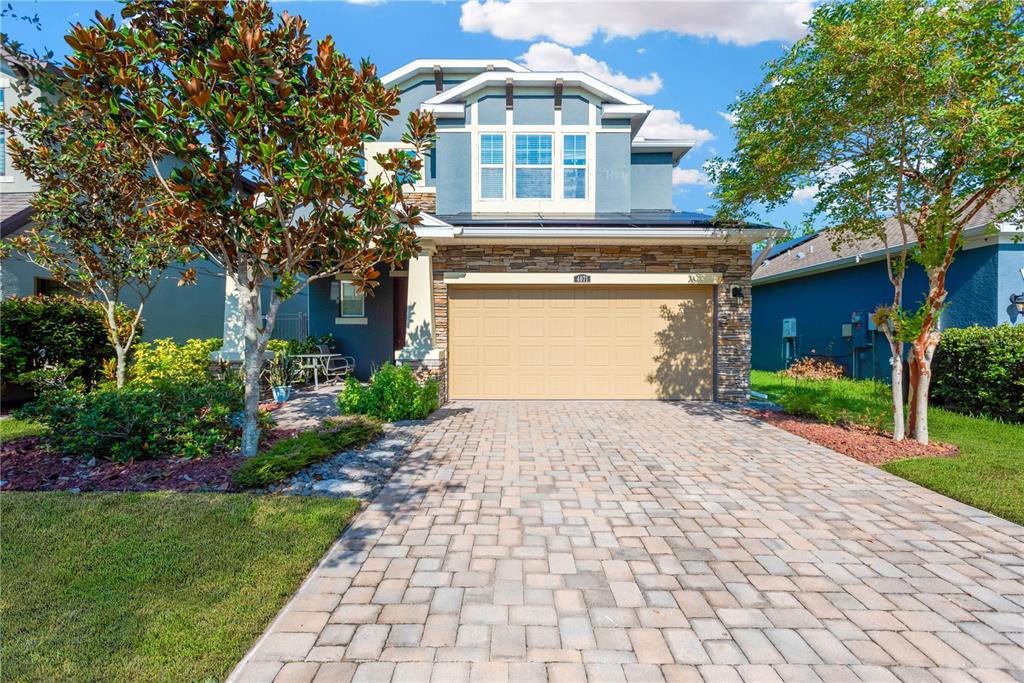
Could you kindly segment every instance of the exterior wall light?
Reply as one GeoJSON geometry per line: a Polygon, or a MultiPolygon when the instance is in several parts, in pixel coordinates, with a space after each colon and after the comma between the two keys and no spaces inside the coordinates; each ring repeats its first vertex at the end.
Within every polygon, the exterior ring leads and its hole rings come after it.
{"type": "MultiPolygon", "coordinates": [[[[741,287],[737,286],[733,286],[731,289],[731,295],[735,298],[743,298],[743,291],[741,287]]],[[[1021,298],[1024,300],[1024,297],[1021,298]]]]}
{"type": "Polygon", "coordinates": [[[1011,294],[1010,299],[1011,303],[1015,306],[1018,312],[1024,313],[1024,293],[1019,294],[1011,294]]]}

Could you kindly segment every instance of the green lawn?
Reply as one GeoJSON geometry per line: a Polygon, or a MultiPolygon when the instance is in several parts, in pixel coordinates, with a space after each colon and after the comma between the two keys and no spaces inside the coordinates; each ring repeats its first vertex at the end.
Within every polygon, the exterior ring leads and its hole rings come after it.
{"type": "Polygon", "coordinates": [[[45,426],[39,423],[22,420],[10,416],[0,419],[0,442],[28,436],[36,436],[45,432],[45,426]]]}
{"type": "MultiPolygon", "coordinates": [[[[883,469],[948,496],[1015,522],[1024,524],[1024,425],[1004,423],[988,419],[963,415],[932,407],[929,411],[930,436],[933,440],[955,444],[962,450],[957,458],[916,458],[888,463],[883,469]]],[[[795,399],[798,408],[810,404],[812,413],[822,413],[871,424],[887,424],[891,417],[888,387],[873,382],[845,380],[827,381],[792,380],[773,373],[752,371],[752,388],[784,404],[795,399]]]]}
{"type": "Polygon", "coordinates": [[[2,493],[0,499],[3,526],[0,548],[2,647],[0,661],[5,681],[186,681],[223,680],[359,508],[359,501],[227,494],[129,494],[2,493]]]}

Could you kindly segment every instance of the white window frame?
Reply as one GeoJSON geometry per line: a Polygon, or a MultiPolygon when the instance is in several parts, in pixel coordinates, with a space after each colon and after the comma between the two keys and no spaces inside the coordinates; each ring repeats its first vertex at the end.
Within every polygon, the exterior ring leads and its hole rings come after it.
{"type": "Polygon", "coordinates": [[[568,201],[586,201],[589,197],[589,186],[590,176],[589,171],[590,145],[590,137],[588,134],[579,132],[568,132],[561,135],[561,160],[560,169],[562,176],[562,199],[568,201]],[[584,157],[582,165],[567,165],[566,160],[566,137],[579,137],[583,138],[584,144],[584,157]],[[582,169],[584,174],[583,183],[584,194],[580,197],[572,197],[566,196],[565,175],[565,170],[579,170],[582,169]]]}
{"type": "Polygon", "coordinates": [[[338,318],[365,318],[365,292],[361,293],[355,291],[355,287],[352,281],[348,280],[343,280],[340,282],[338,318]],[[345,306],[346,300],[351,301],[359,301],[360,305],[360,311],[358,314],[345,312],[345,306]],[[346,287],[352,288],[356,296],[352,297],[346,297],[346,287]]]}
{"type": "Polygon", "coordinates": [[[478,139],[478,191],[477,196],[482,201],[504,201],[506,192],[507,157],[506,140],[506,135],[502,132],[480,132],[478,139]],[[501,197],[483,197],[483,173],[485,169],[495,169],[500,168],[502,172],[501,193],[501,197]],[[491,163],[485,164],[483,161],[483,148],[482,141],[485,136],[495,136],[501,139],[502,163],[498,164],[491,163]]]}
{"type": "Polygon", "coordinates": [[[513,199],[520,201],[552,201],[556,199],[555,162],[558,149],[556,145],[557,137],[553,132],[534,132],[514,132],[512,150],[513,156],[513,199]],[[519,137],[544,136],[551,138],[551,163],[546,165],[542,164],[519,164],[516,157],[516,143],[519,137]],[[548,168],[550,179],[550,194],[546,197],[521,197],[518,193],[518,176],[517,172],[518,168],[539,169],[548,168]]]}

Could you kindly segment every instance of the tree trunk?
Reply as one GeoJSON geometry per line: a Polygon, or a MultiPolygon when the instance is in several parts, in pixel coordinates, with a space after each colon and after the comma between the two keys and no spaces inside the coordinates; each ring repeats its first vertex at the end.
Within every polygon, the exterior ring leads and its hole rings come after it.
{"type": "Polygon", "coordinates": [[[929,444],[928,421],[928,406],[931,372],[931,364],[938,342],[939,336],[936,332],[924,331],[912,346],[913,366],[916,380],[912,389],[911,399],[912,405],[910,428],[911,438],[923,444],[929,444]]]}
{"type": "Polygon", "coordinates": [[[243,309],[244,342],[243,349],[244,413],[241,447],[242,456],[249,457],[256,455],[258,449],[260,434],[258,419],[260,392],[260,380],[264,351],[260,343],[260,328],[261,307],[259,286],[246,290],[243,285],[242,295],[244,300],[243,309]]]}
{"type": "Polygon", "coordinates": [[[891,389],[893,416],[893,440],[898,441],[905,440],[905,422],[903,398],[903,372],[902,363],[903,343],[898,341],[887,328],[885,334],[890,344],[892,356],[891,383],[891,389]]]}
{"type": "Polygon", "coordinates": [[[127,372],[127,352],[121,344],[115,344],[116,364],[116,385],[119,389],[124,386],[126,382],[127,372]]]}

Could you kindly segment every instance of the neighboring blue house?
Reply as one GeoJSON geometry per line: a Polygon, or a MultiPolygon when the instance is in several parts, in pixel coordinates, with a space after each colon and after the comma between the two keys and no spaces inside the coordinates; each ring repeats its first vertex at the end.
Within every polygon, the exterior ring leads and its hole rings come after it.
{"type": "MultiPolygon", "coordinates": [[[[756,370],[782,370],[796,358],[812,355],[827,357],[844,366],[851,377],[888,380],[891,354],[883,334],[870,322],[870,315],[880,305],[892,303],[892,287],[887,276],[881,241],[865,240],[832,248],[830,231],[826,230],[775,246],[752,276],[752,365],[756,370]]],[[[993,326],[1003,323],[1023,324],[1024,318],[1010,298],[1024,293],[1024,241],[1024,227],[1007,223],[993,224],[993,216],[1011,207],[1010,198],[1004,194],[995,209],[979,216],[965,231],[963,249],[957,253],[947,278],[948,302],[940,318],[940,328],[958,328],[972,325],[993,326]]],[[[906,273],[903,306],[911,309],[922,302],[928,287],[923,269],[913,262],[906,273]]],[[[890,244],[897,243],[896,226],[889,222],[890,244]]]]}

